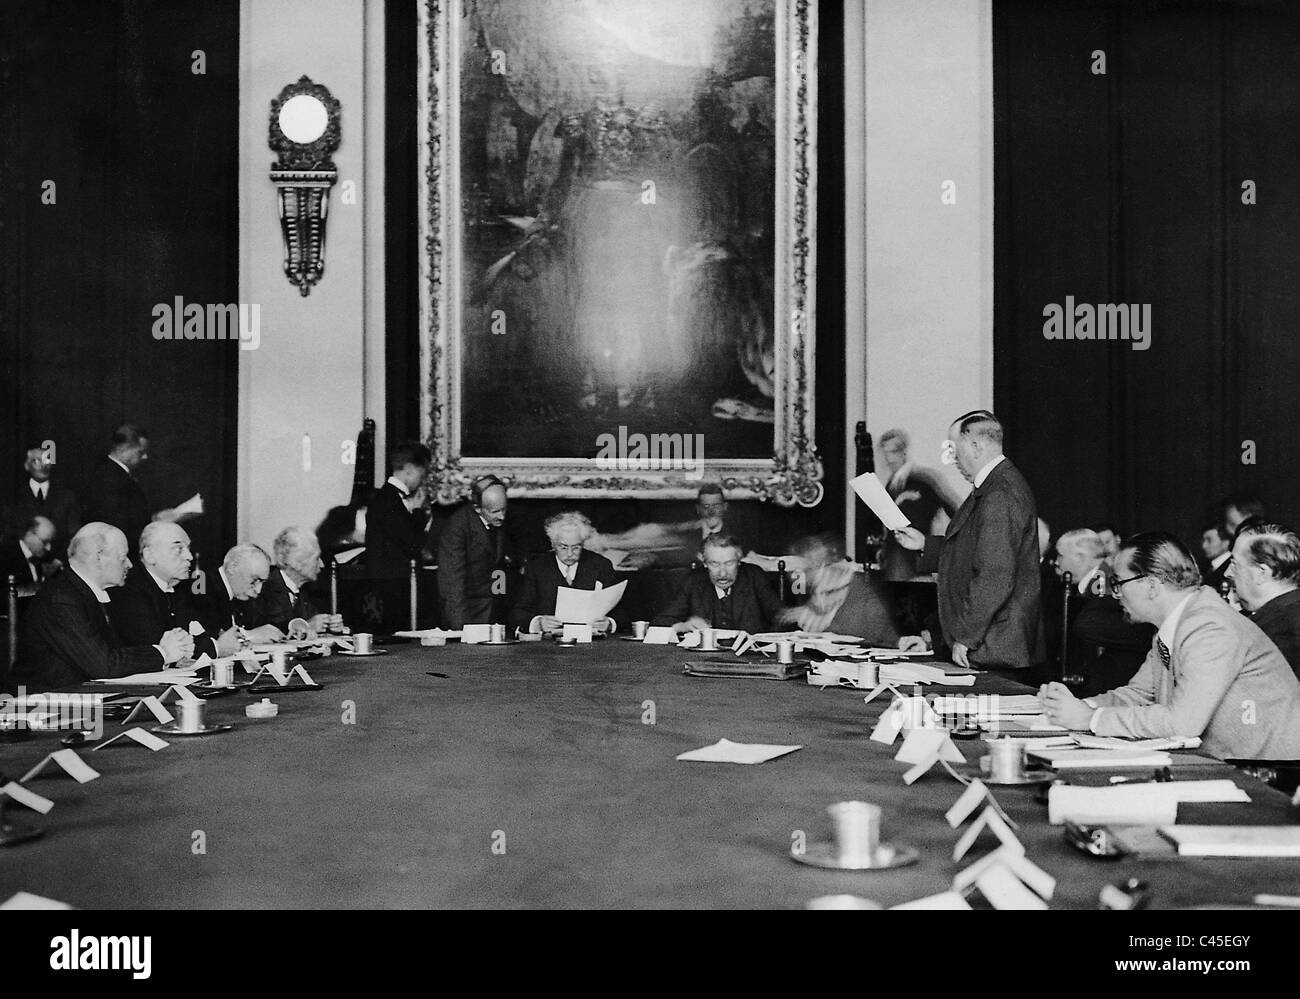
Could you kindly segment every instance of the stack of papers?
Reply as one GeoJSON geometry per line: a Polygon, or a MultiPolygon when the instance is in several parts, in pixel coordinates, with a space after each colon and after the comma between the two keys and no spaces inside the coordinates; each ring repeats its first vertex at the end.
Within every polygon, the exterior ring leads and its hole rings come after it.
{"type": "Polygon", "coordinates": [[[561,586],[557,589],[555,616],[563,623],[587,624],[604,620],[621,600],[624,594],[627,584],[625,580],[610,587],[590,590],[561,586]]]}
{"type": "Polygon", "coordinates": [[[1150,825],[1173,825],[1175,821],[1179,802],[1250,802],[1250,796],[1228,779],[1215,780],[1125,784],[1108,787],[1053,785],[1048,790],[1049,820],[1054,826],[1069,821],[1083,824],[1150,825]]]}
{"type": "Polygon", "coordinates": [[[171,669],[162,672],[144,673],[130,675],[125,677],[103,678],[94,678],[89,682],[131,686],[137,685],[146,686],[188,686],[198,681],[194,669],[171,669]]]}
{"type": "Polygon", "coordinates": [[[1243,857],[1300,857],[1300,826],[1213,826],[1173,825],[1160,827],[1159,833],[1176,846],[1179,854],[1184,856],[1243,857]]]}
{"type": "Polygon", "coordinates": [[[1040,760],[1054,770],[1109,770],[1123,768],[1157,768],[1169,766],[1172,758],[1165,752],[1136,749],[1109,749],[1095,750],[1075,748],[1049,748],[1030,750],[1029,755],[1040,760]]]}
{"type": "Polygon", "coordinates": [[[786,746],[757,744],[741,744],[722,739],[715,744],[677,755],[676,759],[681,761],[718,762],[746,764],[758,764],[802,749],[801,745],[786,746]]]}

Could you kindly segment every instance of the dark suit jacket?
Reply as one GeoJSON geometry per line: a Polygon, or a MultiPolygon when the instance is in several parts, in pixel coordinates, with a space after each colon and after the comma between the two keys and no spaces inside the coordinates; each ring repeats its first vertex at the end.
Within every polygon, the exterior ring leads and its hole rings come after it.
{"type": "MultiPolygon", "coordinates": [[[[176,585],[172,594],[165,593],[143,565],[136,565],[131,570],[124,585],[112,592],[109,616],[121,640],[128,645],[157,643],[166,631],[179,627],[189,633],[191,621],[203,622],[203,616],[191,592],[188,579],[176,585]]],[[[219,633],[206,631],[194,637],[194,659],[205,653],[215,658],[217,654],[215,639],[219,633]]]]}
{"type": "Polygon", "coordinates": [[[65,558],[68,542],[83,523],[80,507],[75,492],[52,479],[47,484],[47,497],[42,501],[38,501],[31,492],[29,481],[25,479],[20,485],[18,499],[12,509],[13,518],[21,523],[36,515],[43,516],[51,520],[55,527],[56,535],[52,549],[54,557],[65,558]]]}
{"type": "Polygon", "coordinates": [[[1255,611],[1250,618],[1273,642],[1283,654],[1293,670],[1300,678],[1300,588],[1273,598],[1255,611]]]}
{"type": "Polygon", "coordinates": [[[506,554],[505,527],[489,532],[471,504],[466,503],[449,518],[442,531],[438,548],[438,585],[444,628],[457,629],[466,623],[491,623],[493,595],[492,590],[492,573],[506,554]]]}
{"type": "Polygon", "coordinates": [[[896,647],[900,636],[896,625],[893,599],[888,589],[880,579],[863,574],[853,576],[844,601],[825,629],[834,633],[861,637],[871,645],[879,647],[896,647]]]}
{"type": "Polygon", "coordinates": [[[1221,594],[1227,571],[1232,561],[1230,557],[1223,561],[1217,569],[1212,569],[1207,565],[1206,570],[1203,574],[1203,583],[1221,594]]]}
{"type": "Polygon", "coordinates": [[[7,587],[7,580],[9,575],[14,575],[19,589],[40,583],[40,579],[33,579],[31,565],[17,540],[9,540],[0,545],[0,588],[7,587]]]}
{"type": "Polygon", "coordinates": [[[287,634],[289,622],[295,618],[302,618],[308,621],[319,612],[301,588],[297,594],[290,591],[281,568],[273,566],[260,594],[260,601],[263,623],[270,623],[287,634]]]}
{"type": "Polygon", "coordinates": [[[255,628],[267,623],[262,610],[260,599],[232,600],[218,568],[208,576],[206,598],[198,603],[199,619],[209,635],[218,635],[231,627],[232,623],[245,628],[255,628]]]}
{"type": "Polygon", "coordinates": [[[104,522],[120,528],[126,536],[130,552],[137,553],[140,534],[153,517],[143,490],[135,478],[106,455],[97,461],[87,479],[83,500],[86,522],[104,522]]]}
{"type": "MultiPolygon", "coordinates": [[[[966,499],[950,523],[938,554],[938,597],[941,626],[946,644],[968,646],[971,664],[979,667],[1028,668],[1045,657],[1041,631],[1039,554],[1035,501],[1027,482],[1009,459],[1004,458],[966,499]]],[[[926,561],[930,561],[930,546],[927,542],[926,561]]]]}
{"type": "Polygon", "coordinates": [[[165,662],[159,652],[148,644],[124,646],[90,587],[70,568],[48,581],[33,599],[24,616],[17,660],[10,676],[9,685],[41,690],[78,684],[94,678],[108,678],[161,670],[165,662]]]}
{"type": "Polygon", "coordinates": [[[385,482],[369,503],[366,518],[366,560],[367,574],[374,579],[406,579],[409,573],[410,559],[419,559],[424,544],[427,515],[423,510],[407,511],[402,495],[391,483],[385,482]]]}
{"type": "MultiPolygon", "coordinates": [[[[535,556],[526,563],[522,585],[509,618],[511,626],[526,630],[535,615],[554,615],[558,588],[566,585],[553,552],[535,556]]],[[[584,549],[580,554],[572,588],[594,590],[598,581],[604,588],[617,583],[617,575],[611,562],[602,555],[584,549]]]]}
{"type": "Polygon", "coordinates": [[[743,562],[738,568],[737,576],[726,601],[720,601],[706,569],[701,569],[689,574],[682,588],[672,602],[652,620],[654,626],[670,626],[696,615],[709,621],[712,627],[724,629],[738,629],[754,633],[769,631],[776,614],[782,605],[768,583],[765,574],[755,566],[743,562]]]}

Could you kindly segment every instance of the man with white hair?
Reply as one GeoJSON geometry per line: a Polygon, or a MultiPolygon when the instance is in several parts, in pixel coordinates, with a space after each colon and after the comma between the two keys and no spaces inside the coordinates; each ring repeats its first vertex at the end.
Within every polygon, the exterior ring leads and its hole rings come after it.
{"type": "MultiPolygon", "coordinates": [[[[594,533],[593,525],[585,515],[575,511],[566,511],[550,517],[545,524],[545,530],[553,550],[551,554],[538,555],[527,561],[520,593],[510,616],[511,626],[535,633],[560,630],[564,622],[555,616],[558,589],[562,586],[578,589],[593,590],[612,585],[618,580],[610,559],[584,548],[584,544],[594,533]]],[[[613,631],[615,626],[612,617],[590,623],[595,632],[613,631]]]]}
{"type": "Polygon", "coordinates": [[[274,562],[260,596],[263,620],[295,638],[303,638],[309,634],[320,634],[334,627],[342,627],[342,616],[318,611],[305,592],[303,587],[317,579],[323,567],[320,545],[315,534],[301,527],[286,527],[276,537],[273,543],[274,562]]]}
{"type": "Polygon", "coordinates": [[[1294,671],[1300,676],[1300,536],[1279,524],[1249,524],[1242,529],[1233,545],[1227,576],[1232,580],[1240,602],[1250,613],[1251,619],[1274,643],[1286,658],[1294,671]]]}
{"type": "Polygon", "coordinates": [[[110,618],[122,640],[129,644],[148,644],[173,628],[185,629],[194,639],[195,658],[203,654],[211,656],[228,655],[239,648],[237,634],[232,627],[224,633],[209,633],[201,622],[202,615],[192,598],[188,583],[193,565],[189,536],[178,523],[155,521],[144,527],[139,540],[139,561],[109,607],[110,618]]]}
{"type": "Polygon", "coordinates": [[[233,628],[237,636],[248,642],[272,642],[286,637],[280,629],[265,621],[259,597],[270,572],[270,559],[260,547],[250,544],[238,544],[228,551],[215,579],[208,587],[208,597],[203,623],[209,632],[224,633],[233,628]]]}
{"type": "Polygon", "coordinates": [[[184,629],[174,628],[161,635],[157,644],[124,645],[111,623],[106,608],[112,602],[107,589],[121,586],[130,568],[125,535],[118,529],[101,521],[84,524],[69,544],[69,569],[52,578],[35,597],[25,615],[17,659],[9,683],[43,691],[82,683],[92,679],[120,677],[140,672],[154,672],[193,654],[193,639],[184,629]]]}

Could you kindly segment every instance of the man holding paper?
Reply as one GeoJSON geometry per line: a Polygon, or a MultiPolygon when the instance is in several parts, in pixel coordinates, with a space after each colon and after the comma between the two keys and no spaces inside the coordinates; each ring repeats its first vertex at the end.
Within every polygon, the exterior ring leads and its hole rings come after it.
{"type": "Polygon", "coordinates": [[[922,570],[937,560],[939,617],[942,632],[957,665],[979,669],[1026,670],[1045,657],[1040,626],[1040,580],[1037,518],[1034,497],[1024,477],[1003,454],[1003,426],[991,412],[977,409],[958,418],[950,428],[950,438],[945,444],[943,463],[954,464],[974,487],[949,524],[944,538],[927,538],[914,527],[885,522],[902,547],[923,552],[922,570]]]}
{"type": "MultiPolygon", "coordinates": [[[[566,511],[548,518],[544,527],[554,553],[532,557],[526,564],[521,590],[509,618],[510,626],[534,633],[560,630],[564,622],[556,614],[558,593],[561,587],[593,591],[614,586],[616,573],[610,560],[585,548],[584,544],[595,531],[591,521],[578,511],[566,511]]],[[[613,632],[615,626],[612,618],[604,617],[591,623],[593,632],[613,632]]],[[[586,621],[569,621],[580,624],[586,621]]]]}
{"type": "Polygon", "coordinates": [[[1212,589],[1201,584],[1201,574],[1190,551],[1172,534],[1151,531],[1125,540],[1117,556],[1109,585],[1130,617],[1159,627],[1145,662],[1127,685],[1080,701],[1061,683],[1049,683],[1039,690],[1045,713],[1055,724],[1100,735],[1143,738],[1200,737],[1203,751],[1220,759],[1287,760],[1300,758],[1300,682],[1279,650],[1260,628],[1226,604],[1212,589]]]}

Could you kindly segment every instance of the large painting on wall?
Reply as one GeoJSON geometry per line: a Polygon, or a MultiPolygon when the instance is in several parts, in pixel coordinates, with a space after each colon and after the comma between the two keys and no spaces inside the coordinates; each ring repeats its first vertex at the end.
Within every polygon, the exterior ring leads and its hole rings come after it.
{"type": "Polygon", "coordinates": [[[434,457],[435,496],[444,503],[461,499],[473,477],[490,470],[510,480],[511,495],[689,497],[703,478],[724,480],[733,496],[812,506],[821,499],[821,469],[813,434],[815,142],[815,4],[782,0],[422,0],[420,99],[422,420],[434,457]]]}

